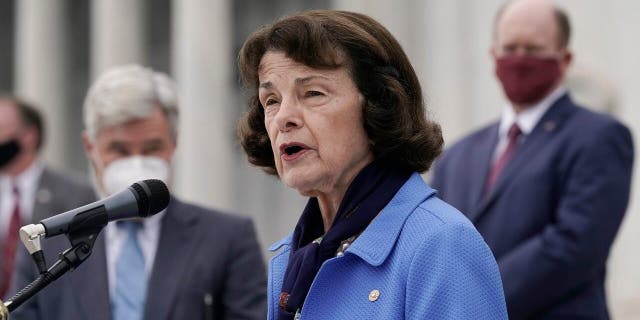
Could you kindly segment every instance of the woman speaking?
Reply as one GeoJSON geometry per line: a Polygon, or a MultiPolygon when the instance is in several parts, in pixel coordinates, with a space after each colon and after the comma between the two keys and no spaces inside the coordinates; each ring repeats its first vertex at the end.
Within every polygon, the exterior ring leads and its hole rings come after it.
{"type": "Polygon", "coordinates": [[[411,65],[397,40],[382,26],[366,15],[339,11],[309,11],[286,17],[253,33],[246,41],[239,54],[239,67],[245,84],[251,93],[248,112],[241,118],[238,129],[241,142],[250,162],[271,174],[277,174],[281,181],[309,199],[292,234],[271,248],[281,251],[271,259],[269,274],[269,319],[502,319],[507,317],[501,282],[495,260],[484,241],[464,215],[438,198],[435,191],[426,185],[419,174],[428,170],[433,160],[441,151],[443,142],[440,127],[427,119],[420,85],[411,65]]]}

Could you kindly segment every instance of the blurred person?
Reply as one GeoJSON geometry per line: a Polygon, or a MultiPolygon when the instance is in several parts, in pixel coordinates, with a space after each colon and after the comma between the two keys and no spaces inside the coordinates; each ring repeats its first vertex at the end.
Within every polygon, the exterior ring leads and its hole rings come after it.
{"type": "Polygon", "coordinates": [[[628,204],[633,158],[633,143],[629,130],[610,116],[590,111],[574,103],[563,85],[563,80],[572,58],[569,48],[570,25],[566,14],[550,1],[522,0],[509,2],[496,15],[494,41],[491,50],[497,76],[509,101],[500,120],[468,136],[448,149],[436,164],[432,184],[442,198],[468,215],[489,245],[497,259],[500,268],[510,319],[608,319],[605,291],[606,260],[628,204]]]}
{"type": "MultiPolygon", "coordinates": [[[[108,224],[96,241],[92,256],[76,270],[60,279],[12,314],[12,319],[72,320],[77,319],[129,320],[142,319],[264,319],[266,310],[266,272],[252,221],[247,218],[222,213],[186,203],[173,196],[167,209],[144,220],[124,221],[108,224]]],[[[95,187],[102,198],[123,190],[136,181],[152,178],[161,179],[171,186],[172,176],[171,164],[174,155],[178,133],[178,106],[175,85],[167,75],[136,65],[114,67],[102,75],[90,88],[84,103],[85,130],[83,137],[86,154],[91,164],[95,187]]],[[[20,261],[20,275],[16,287],[25,286],[35,275],[32,263],[26,258],[20,261]]],[[[65,239],[49,247],[48,254],[52,255],[70,245],[65,239]]]]}
{"type": "Polygon", "coordinates": [[[25,225],[94,201],[95,195],[89,183],[78,177],[58,172],[46,166],[39,153],[44,143],[44,121],[39,111],[21,99],[8,95],[0,95],[0,298],[6,297],[14,271],[14,262],[17,252],[24,250],[19,239],[19,228],[25,225]]]}
{"type": "Polygon", "coordinates": [[[241,142],[250,162],[279,177],[282,182],[309,199],[292,234],[271,247],[272,251],[281,250],[270,260],[267,319],[506,319],[506,310],[497,265],[487,245],[465,216],[435,196],[435,191],[426,185],[419,174],[429,169],[431,162],[440,152],[443,141],[440,127],[427,119],[419,82],[409,61],[396,39],[379,23],[362,14],[339,11],[309,11],[284,18],[255,32],[247,39],[240,52],[239,63],[242,77],[251,94],[248,113],[240,120],[238,129],[241,142]]]}

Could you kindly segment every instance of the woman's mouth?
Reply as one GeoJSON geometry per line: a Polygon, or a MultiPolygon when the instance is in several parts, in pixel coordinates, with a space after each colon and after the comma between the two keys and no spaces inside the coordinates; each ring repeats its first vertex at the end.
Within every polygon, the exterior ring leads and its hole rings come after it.
{"type": "Polygon", "coordinates": [[[290,143],[286,144],[282,144],[280,147],[281,158],[286,161],[291,161],[296,159],[303,155],[309,147],[301,143],[290,143]]]}

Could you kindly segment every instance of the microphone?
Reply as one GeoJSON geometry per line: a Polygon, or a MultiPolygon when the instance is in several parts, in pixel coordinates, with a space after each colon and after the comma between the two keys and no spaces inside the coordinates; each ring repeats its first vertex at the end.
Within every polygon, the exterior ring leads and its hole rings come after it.
{"type": "Polygon", "coordinates": [[[147,217],[155,214],[165,209],[169,205],[170,195],[168,189],[163,181],[155,179],[150,179],[137,182],[126,189],[101,200],[92,203],[76,209],[41,220],[40,224],[44,226],[46,238],[69,232],[71,228],[75,225],[81,226],[81,228],[87,228],[103,226],[111,221],[139,217],[147,217]]]}
{"type": "Polygon", "coordinates": [[[96,236],[108,222],[116,220],[151,216],[165,209],[169,204],[170,196],[167,186],[161,180],[151,179],[137,182],[126,189],[103,199],[76,209],[42,220],[38,223],[25,226],[20,229],[20,237],[34,260],[40,274],[38,278],[19,292],[6,303],[0,302],[0,320],[7,319],[8,314],[35,294],[70,270],[76,268],[90,256],[96,236]],[[51,268],[47,269],[44,254],[39,243],[41,237],[48,238],[65,233],[73,246],[61,254],[60,259],[51,268]]]}

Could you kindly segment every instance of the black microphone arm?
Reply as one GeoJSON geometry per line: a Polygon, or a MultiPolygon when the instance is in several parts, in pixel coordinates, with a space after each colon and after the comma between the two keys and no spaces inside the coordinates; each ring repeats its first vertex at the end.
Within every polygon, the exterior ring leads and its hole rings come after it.
{"type": "Polygon", "coordinates": [[[34,295],[67,272],[76,268],[90,256],[96,239],[99,233],[109,221],[139,217],[147,217],[155,214],[165,209],[169,204],[170,196],[167,186],[160,180],[151,179],[137,182],[125,190],[99,201],[43,220],[39,223],[26,226],[20,229],[20,237],[34,259],[40,274],[35,280],[3,304],[0,300],[0,320],[7,320],[10,312],[17,308],[34,295]],[[60,254],[60,258],[52,267],[47,270],[39,239],[52,237],[61,234],[65,234],[73,246],[60,254]]]}

